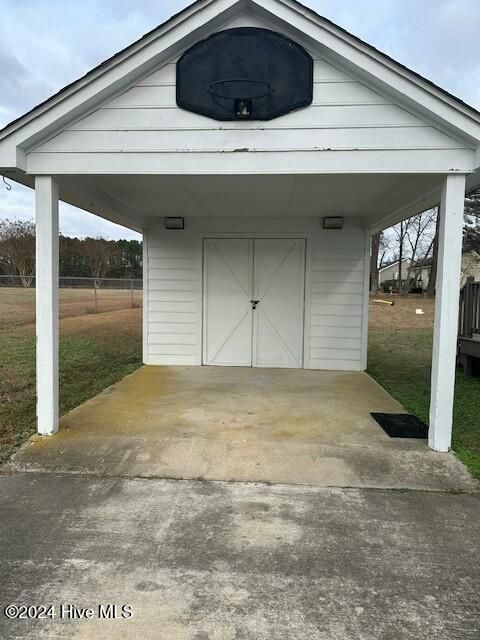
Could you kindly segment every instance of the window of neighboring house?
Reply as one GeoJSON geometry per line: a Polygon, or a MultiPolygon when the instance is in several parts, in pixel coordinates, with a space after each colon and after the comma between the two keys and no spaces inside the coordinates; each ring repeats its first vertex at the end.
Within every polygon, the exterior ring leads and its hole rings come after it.
{"type": "Polygon", "coordinates": [[[397,280],[399,277],[399,272],[394,272],[394,280],[397,280]]]}

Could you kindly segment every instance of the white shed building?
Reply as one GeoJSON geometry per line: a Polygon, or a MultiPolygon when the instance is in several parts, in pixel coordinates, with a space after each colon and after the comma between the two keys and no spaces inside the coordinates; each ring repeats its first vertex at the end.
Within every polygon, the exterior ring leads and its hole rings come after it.
{"type": "Polygon", "coordinates": [[[369,240],[371,233],[441,202],[441,219],[429,444],[434,450],[447,451],[451,438],[464,189],[480,183],[480,113],[294,0],[200,0],[0,131],[0,173],[36,189],[38,430],[47,435],[58,429],[58,198],[144,234],[144,363],[152,365],[208,365],[365,370],[367,359],[369,240]],[[215,33],[247,27],[280,33],[302,47],[313,59],[313,100],[303,107],[271,119],[239,118],[221,122],[178,106],[177,62],[184,52],[215,33]],[[324,229],[324,218],[344,218],[341,229],[324,229]],[[166,218],[184,218],[184,229],[166,229],[166,218]]]}

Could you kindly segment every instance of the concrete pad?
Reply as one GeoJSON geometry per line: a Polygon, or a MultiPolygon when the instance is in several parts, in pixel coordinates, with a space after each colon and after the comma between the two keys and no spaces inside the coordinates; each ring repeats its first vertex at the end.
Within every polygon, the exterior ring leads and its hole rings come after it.
{"type": "Polygon", "coordinates": [[[337,489],[135,479],[102,479],[19,473],[0,477],[0,637],[10,640],[208,640],[433,640],[478,640],[480,617],[478,532],[480,528],[480,494],[462,495],[377,490],[337,489]],[[2,610],[9,604],[53,604],[56,620],[7,620],[2,610]],[[99,604],[131,605],[133,619],[98,620],[99,604]],[[59,618],[61,604],[94,609],[93,619],[71,620],[59,618]]]}
{"type": "Polygon", "coordinates": [[[204,367],[144,367],[62,418],[60,432],[51,438],[35,437],[15,455],[9,466],[18,470],[122,476],[247,481],[310,485],[472,491],[479,485],[452,454],[438,454],[429,450],[425,441],[389,438],[370,416],[370,412],[402,412],[402,407],[365,373],[204,367]]]}

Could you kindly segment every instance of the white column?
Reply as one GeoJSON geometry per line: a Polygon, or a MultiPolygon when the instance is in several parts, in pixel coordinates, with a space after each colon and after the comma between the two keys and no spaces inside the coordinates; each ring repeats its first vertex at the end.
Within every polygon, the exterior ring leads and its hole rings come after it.
{"type": "Polygon", "coordinates": [[[456,359],[461,263],[464,213],[465,175],[450,175],[445,178],[441,197],[436,292],[434,336],[432,364],[429,445],[434,451],[447,452],[451,445],[456,359]]]}
{"type": "Polygon", "coordinates": [[[147,365],[149,356],[148,353],[148,296],[148,279],[149,275],[148,268],[148,232],[147,228],[142,228],[142,276],[143,280],[142,287],[142,334],[142,356],[143,364],[147,365]]]}
{"type": "Polygon", "coordinates": [[[35,180],[36,212],[36,362],[37,384],[37,429],[40,434],[50,435],[58,431],[59,413],[59,393],[58,346],[59,337],[58,320],[59,233],[58,216],[58,186],[54,178],[47,176],[37,176],[35,180]]]}
{"type": "Polygon", "coordinates": [[[370,270],[371,244],[372,236],[371,232],[368,228],[365,232],[364,265],[363,275],[364,279],[362,314],[362,333],[361,356],[361,368],[364,372],[367,368],[368,360],[368,342],[369,320],[370,283],[370,270]]]}

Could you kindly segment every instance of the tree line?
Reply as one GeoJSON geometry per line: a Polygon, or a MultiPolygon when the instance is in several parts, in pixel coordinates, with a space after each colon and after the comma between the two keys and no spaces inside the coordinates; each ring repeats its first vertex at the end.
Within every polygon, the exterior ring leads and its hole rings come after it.
{"type": "MultiPolygon", "coordinates": [[[[437,262],[439,217],[438,207],[411,217],[372,237],[371,262],[371,292],[376,293],[379,288],[379,268],[399,261],[399,293],[408,294],[413,283],[407,274],[403,272],[403,259],[408,258],[413,268],[427,264],[431,265],[427,294],[434,295],[436,283],[436,266],[437,262]]],[[[136,240],[110,240],[88,237],[83,239],[60,236],[59,242],[60,256],[59,273],[64,277],[120,278],[142,279],[142,243],[136,240]]],[[[31,285],[35,271],[35,223],[25,220],[6,220],[0,223],[0,275],[19,275],[25,287],[31,285]]],[[[465,197],[463,252],[472,252],[480,257],[480,188],[465,197]]]]}
{"type": "MultiPolygon", "coordinates": [[[[414,284],[408,273],[405,273],[403,262],[407,257],[410,261],[410,268],[414,270],[426,264],[430,266],[430,274],[426,289],[427,294],[431,296],[435,295],[437,268],[438,244],[438,234],[440,218],[438,207],[406,219],[388,229],[375,234],[372,238],[371,261],[371,292],[376,294],[379,289],[379,268],[398,262],[398,281],[400,294],[408,294],[414,284]]],[[[464,209],[463,252],[477,254],[480,261],[480,189],[466,195],[464,209]]]]}
{"type": "MultiPolygon", "coordinates": [[[[135,240],[110,240],[88,237],[82,239],[59,236],[59,272],[61,277],[91,277],[97,280],[101,278],[142,278],[142,242],[135,240]]],[[[35,272],[35,224],[27,220],[6,220],[0,223],[0,275],[20,275],[24,286],[31,286],[35,272]]]]}

